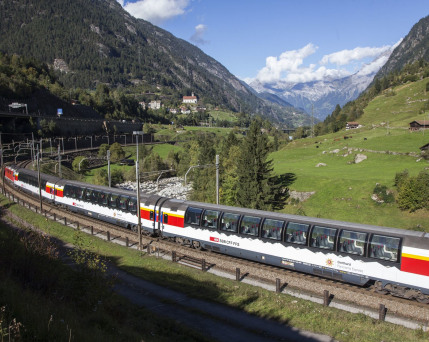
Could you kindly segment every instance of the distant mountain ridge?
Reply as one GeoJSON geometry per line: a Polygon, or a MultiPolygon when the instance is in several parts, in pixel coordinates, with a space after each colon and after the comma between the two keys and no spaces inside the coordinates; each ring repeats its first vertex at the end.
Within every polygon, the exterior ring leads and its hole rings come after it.
{"type": "Polygon", "coordinates": [[[39,0],[32,2],[24,0],[0,1],[0,51],[10,54],[14,53],[34,58],[53,66],[59,71],[61,81],[68,87],[94,88],[97,83],[105,83],[114,86],[126,87],[135,84],[146,84],[151,86],[175,90],[180,95],[188,95],[192,92],[196,93],[201,101],[236,111],[245,111],[249,113],[261,115],[288,126],[298,126],[309,122],[309,117],[301,111],[278,102],[273,103],[259,97],[218,62],[193,45],[146,21],[132,17],[124,10],[116,0],[75,0],[71,1],[53,0],[39,0]]]}
{"type": "Polygon", "coordinates": [[[379,65],[382,59],[387,61],[392,50],[389,50],[376,58],[372,63],[366,65],[355,74],[345,77],[337,79],[328,79],[317,81],[298,83],[279,81],[275,83],[262,83],[256,80],[248,84],[260,94],[267,93],[273,94],[297,108],[302,108],[308,113],[313,113],[315,118],[322,120],[331,114],[337,104],[342,106],[348,102],[355,99],[366,89],[373,79],[379,69],[374,65],[379,65]]]}

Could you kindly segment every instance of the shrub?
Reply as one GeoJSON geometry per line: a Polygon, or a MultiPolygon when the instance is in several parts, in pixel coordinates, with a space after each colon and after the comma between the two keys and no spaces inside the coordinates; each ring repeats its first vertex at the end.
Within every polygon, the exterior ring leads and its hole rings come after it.
{"type": "Polygon", "coordinates": [[[392,203],[394,202],[394,198],[393,193],[389,190],[388,190],[387,186],[378,184],[374,187],[373,193],[377,195],[378,199],[383,201],[385,203],[392,203]]]}
{"type": "Polygon", "coordinates": [[[416,177],[408,177],[399,185],[398,198],[397,200],[398,206],[401,210],[409,210],[411,213],[419,209],[429,209],[429,174],[427,171],[423,171],[416,177]]]}
{"type": "Polygon", "coordinates": [[[398,187],[406,180],[409,176],[408,170],[405,169],[404,171],[397,173],[396,172],[394,183],[395,186],[398,187]]]}

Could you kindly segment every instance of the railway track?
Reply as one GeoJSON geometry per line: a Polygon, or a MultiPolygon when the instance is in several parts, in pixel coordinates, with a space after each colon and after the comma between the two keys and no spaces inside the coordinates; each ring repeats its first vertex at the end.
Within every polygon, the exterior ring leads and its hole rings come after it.
{"type": "MultiPolygon", "coordinates": [[[[333,300],[373,310],[380,310],[381,306],[387,309],[389,313],[419,322],[423,325],[429,325],[429,305],[378,293],[371,287],[364,288],[350,284],[289,270],[212,252],[193,249],[188,246],[179,244],[172,239],[142,235],[142,250],[147,253],[165,257],[182,264],[201,269],[205,271],[214,269],[234,275],[238,281],[251,280],[263,284],[276,285],[278,292],[296,292],[310,296],[324,299],[325,305],[329,305],[333,300]],[[328,292],[328,299],[325,298],[328,292]]],[[[127,247],[138,248],[139,242],[138,235],[130,230],[63,209],[52,204],[44,202],[40,211],[40,200],[18,190],[5,183],[4,188],[10,199],[24,206],[29,207],[48,218],[61,222],[75,229],[79,228],[109,240],[119,241],[127,247]]]]}

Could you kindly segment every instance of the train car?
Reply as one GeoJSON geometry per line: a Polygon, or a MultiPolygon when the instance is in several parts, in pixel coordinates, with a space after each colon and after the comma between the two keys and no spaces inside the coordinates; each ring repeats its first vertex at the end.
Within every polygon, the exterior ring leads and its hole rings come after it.
{"type": "MultiPolygon", "coordinates": [[[[172,238],[183,244],[243,258],[263,263],[364,286],[374,284],[377,291],[429,303],[429,233],[292,215],[212,204],[172,199],[156,195],[142,194],[140,200],[140,210],[143,230],[149,233],[172,238]]],[[[53,195],[53,200],[73,211],[123,226],[137,231],[137,201],[135,192],[78,182],[65,180],[54,177],[43,175],[44,198],[53,195]]],[[[8,174],[18,186],[38,195],[38,188],[34,183],[35,172],[17,168],[9,168],[8,174]]]]}
{"type": "Polygon", "coordinates": [[[429,304],[429,234],[427,233],[315,218],[304,217],[270,212],[193,202],[169,200],[159,209],[162,219],[157,223],[159,232],[167,236],[174,236],[182,243],[285,268],[360,285],[374,284],[378,292],[389,292],[397,296],[416,299],[429,304]]]}
{"type": "Polygon", "coordinates": [[[4,175],[6,180],[12,183],[14,183],[17,178],[17,168],[14,166],[5,166],[5,168],[4,175]]]}
{"type": "MultiPolygon", "coordinates": [[[[38,195],[39,193],[39,186],[38,173],[35,171],[23,168],[15,168],[15,179],[14,184],[19,188],[26,192],[38,195]]],[[[55,189],[54,185],[62,179],[54,176],[47,175],[42,173],[40,176],[40,188],[42,197],[46,199],[51,202],[55,200],[55,189]]]]}

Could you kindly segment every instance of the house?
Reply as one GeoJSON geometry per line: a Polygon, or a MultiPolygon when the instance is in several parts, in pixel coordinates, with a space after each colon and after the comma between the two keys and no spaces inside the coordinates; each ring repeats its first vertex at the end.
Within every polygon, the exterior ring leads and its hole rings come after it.
{"type": "Polygon", "coordinates": [[[357,122],[347,122],[346,125],[346,130],[359,128],[359,123],[357,122]]]}
{"type": "Polygon", "coordinates": [[[416,121],[412,121],[409,125],[410,125],[409,130],[412,131],[417,131],[423,129],[429,129],[429,120],[414,120],[416,121]]]}
{"type": "Polygon", "coordinates": [[[148,108],[155,110],[159,110],[161,107],[161,101],[157,100],[155,100],[151,101],[148,105],[148,108]]]}
{"type": "Polygon", "coordinates": [[[146,103],[144,101],[140,101],[142,102],[139,102],[139,105],[144,109],[146,109],[146,103]]]}
{"type": "Polygon", "coordinates": [[[188,104],[197,104],[198,101],[196,96],[195,96],[193,92],[191,96],[183,96],[183,98],[182,102],[188,104]]]}

